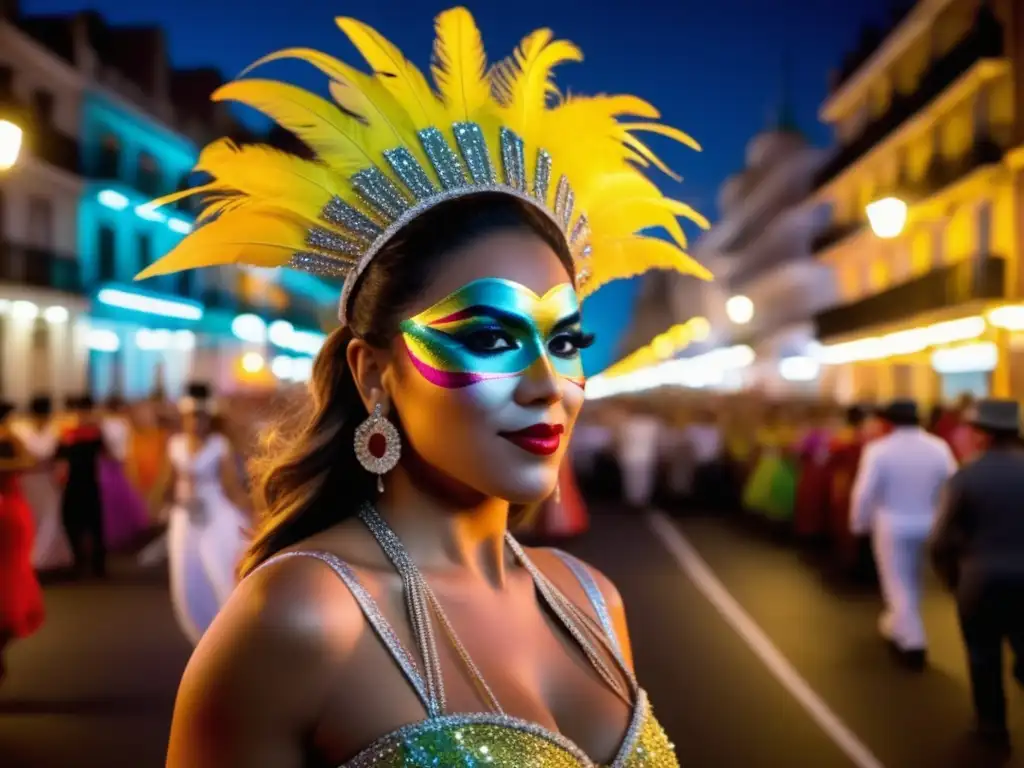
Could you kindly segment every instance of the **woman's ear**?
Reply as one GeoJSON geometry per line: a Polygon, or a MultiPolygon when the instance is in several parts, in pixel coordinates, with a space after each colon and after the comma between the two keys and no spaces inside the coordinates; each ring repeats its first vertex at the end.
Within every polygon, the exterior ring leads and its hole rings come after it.
{"type": "Polygon", "coordinates": [[[390,350],[373,347],[363,339],[353,338],[346,348],[346,357],[348,366],[365,407],[370,412],[376,403],[384,403],[387,399],[384,378],[391,359],[390,350]]]}

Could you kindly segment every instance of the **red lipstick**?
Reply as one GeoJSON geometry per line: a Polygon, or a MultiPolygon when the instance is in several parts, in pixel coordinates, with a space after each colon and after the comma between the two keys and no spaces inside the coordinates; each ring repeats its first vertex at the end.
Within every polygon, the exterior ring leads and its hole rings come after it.
{"type": "Polygon", "coordinates": [[[554,454],[559,448],[561,436],[564,431],[564,426],[541,423],[518,431],[499,433],[503,437],[522,449],[535,455],[546,456],[554,454]]]}

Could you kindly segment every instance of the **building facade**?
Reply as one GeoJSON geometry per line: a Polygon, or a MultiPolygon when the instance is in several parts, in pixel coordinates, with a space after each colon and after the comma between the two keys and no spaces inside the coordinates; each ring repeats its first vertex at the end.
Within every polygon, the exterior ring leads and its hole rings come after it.
{"type": "Polygon", "coordinates": [[[818,384],[813,320],[815,313],[833,302],[834,282],[829,269],[810,257],[810,243],[828,211],[808,198],[812,178],[823,157],[822,151],[811,146],[783,115],[778,125],[753,137],[747,146],[744,170],[723,183],[719,197],[720,221],[697,242],[696,255],[715,275],[716,281],[702,285],[702,313],[709,319],[712,333],[707,343],[715,347],[750,347],[755,361],[734,378],[733,386],[758,388],[773,396],[815,394],[818,384]],[[734,305],[744,301],[747,311],[734,305]]]}
{"type": "Polygon", "coordinates": [[[830,389],[849,399],[878,400],[910,395],[924,402],[935,402],[964,393],[1024,396],[1024,379],[1012,329],[1020,323],[1024,272],[1021,267],[1024,191],[1020,170],[1024,137],[1024,13],[1016,0],[919,0],[885,36],[850,56],[822,106],[819,116],[834,128],[838,148],[816,175],[814,197],[831,207],[831,223],[812,245],[818,259],[834,269],[839,293],[837,304],[816,317],[830,389]],[[866,215],[869,204],[882,200],[905,204],[906,220],[896,214],[885,240],[874,233],[866,215]]]}
{"type": "MultiPolygon", "coordinates": [[[[312,276],[287,274],[282,270],[208,269],[134,283],[135,274],[168,251],[193,228],[195,212],[189,201],[155,210],[148,201],[187,186],[201,145],[223,134],[244,142],[254,138],[208,97],[223,82],[216,70],[173,70],[168,63],[162,31],[153,27],[114,27],[97,14],[88,12],[64,17],[15,17],[4,24],[3,31],[33,46],[76,85],[73,99],[66,96],[60,124],[48,132],[66,137],[65,172],[76,184],[55,222],[71,274],[66,291],[73,299],[68,344],[75,348],[74,388],[89,388],[98,398],[115,393],[134,399],[158,390],[173,397],[190,377],[210,380],[222,391],[242,387],[262,387],[308,375],[312,358],[322,342],[324,320],[331,316],[339,288],[312,276]]],[[[25,179],[41,160],[32,150],[5,180],[5,187],[18,187],[20,200],[33,200],[25,179]]],[[[19,77],[17,97],[33,99],[30,80],[19,77]]],[[[9,396],[22,402],[28,396],[26,386],[10,386],[9,396]]],[[[23,328],[4,349],[17,349],[27,343],[23,328]]],[[[39,239],[30,231],[20,235],[31,245],[39,239]]],[[[31,379],[54,382],[60,372],[31,379]]],[[[30,136],[48,135],[33,125],[27,132],[30,136]]],[[[279,145],[291,137],[273,134],[279,145]]],[[[28,315],[23,301],[17,311],[28,315]]]]}
{"type": "Polygon", "coordinates": [[[84,83],[80,73],[6,17],[0,14],[0,105],[18,109],[26,139],[19,162],[12,169],[0,172],[0,396],[22,403],[35,394],[38,382],[48,382],[47,389],[59,398],[85,390],[88,376],[85,317],[88,309],[77,252],[77,208],[84,187],[77,160],[77,142],[84,83]]]}

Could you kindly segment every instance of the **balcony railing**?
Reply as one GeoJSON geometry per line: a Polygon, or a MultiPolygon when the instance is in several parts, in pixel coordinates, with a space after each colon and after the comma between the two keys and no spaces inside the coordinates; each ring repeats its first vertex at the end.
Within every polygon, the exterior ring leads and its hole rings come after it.
{"type": "Polygon", "coordinates": [[[1004,52],[1002,28],[996,20],[990,20],[984,23],[979,21],[961,41],[942,57],[933,63],[923,77],[917,90],[907,95],[895,95],[889,110],[865,127],[858,137],[840,149],[815,175],[815,187],[822,186],[837,176],[942,94],[948,87],[978,62],[985,59],[1002,57],[1004,52]]]}
{"type": "Polygon", "coordinates": [[[987,301],[1005,297],[1005,262],[1000,256],[978,255],[971,259],[932,270],[926,274],[864,299],[824,311],[815,317],[818,338],[827,339],[860,331],[871,326],[900,322],[920,314],[975,301],[987,301]]]}
{"type": "Polygon", "coordinates": [[[810,249],[813,254],[818,254],[858,232],[866,225],[864,221],[831,223],[828,227],[820,232],[812,239],[810,249]]]}
{"type": "Polygon", "coordinates": [[[83,289],[80,262],[72,255],[61,254],[45,249],[40,249],[6,241],[0,241],[0,282],[12,283],[31,287],[49,289],[68,293],[81,294],[83,289]]]}

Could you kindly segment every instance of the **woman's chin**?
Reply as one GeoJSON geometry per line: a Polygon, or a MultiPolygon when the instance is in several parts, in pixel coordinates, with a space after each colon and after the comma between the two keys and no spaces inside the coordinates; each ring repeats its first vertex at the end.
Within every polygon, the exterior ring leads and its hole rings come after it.
{"type": "Polygon", "coordinates": [[[506,487],[502,493],[496,495],[500,498],[506,499],[509,503],[517,505],[531,505],[544,502],[554,494],[557,487],[557,472],[553,472],[549,477],[539,478],[530,482],[524,481],[506,487]]]}

